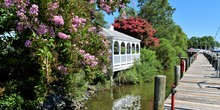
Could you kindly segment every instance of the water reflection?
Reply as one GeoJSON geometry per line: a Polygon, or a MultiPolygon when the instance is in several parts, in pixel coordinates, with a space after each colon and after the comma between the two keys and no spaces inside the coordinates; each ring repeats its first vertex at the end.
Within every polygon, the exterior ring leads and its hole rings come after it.
{"type": "Polygon", "coordinates": [[[121,86],[115,87],[110,90],[109,90],[96,94],[90,98],[89,99],[86,104],[86,106],[88,109],[89,110],[152,110],[153,104],[153,84],[145,84],[143,85],[139,85],[125,86],[121,86]]]}
{"type": "Polygon", "coordinates": [[[141,106],[140,100],[141,102],[141,98],[140,96],[126,95],[125,97],[121,98],[118,99],[114,101],[113,105],[112,110],[140,110],[141,106]]]}

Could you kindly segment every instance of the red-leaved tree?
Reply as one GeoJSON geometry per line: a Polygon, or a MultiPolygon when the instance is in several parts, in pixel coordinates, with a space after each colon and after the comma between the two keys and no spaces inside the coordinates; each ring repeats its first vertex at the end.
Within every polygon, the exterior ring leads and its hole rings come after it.
{"type": "Polygon", "coordinates": [[[141,43],[142,47],[145,46],[150,47],[155,46],[159,46],[159,39],[154,37],[154,35],[156,31],[149,22],[144,19],[137,17],[129,17],[131,18],[123,19],[117,19],[115,20],[113,25],[115,30],[117,30],[118,31],[126,34],[141,40],[141,43]]]}

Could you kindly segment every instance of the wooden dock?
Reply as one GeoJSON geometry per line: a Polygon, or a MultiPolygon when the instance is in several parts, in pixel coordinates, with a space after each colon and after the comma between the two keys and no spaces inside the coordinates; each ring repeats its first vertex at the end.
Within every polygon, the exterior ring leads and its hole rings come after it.
{"type": "MultiPolygon", "coordinates": [[[[175,110],[220,110],[220,78],[216,76],[216,71],[214,71],[214,69],[208,61],[203,54],[199,54],[197,58],[193,63],[188,69],[186,73],[184,75],[179,84],[176,88],[177,92],[175,95],[175,110]]],[[[170,110],[171,102],[171,96],[170,96],[166,99],[165,104],[165,110],[170,110]]]]}

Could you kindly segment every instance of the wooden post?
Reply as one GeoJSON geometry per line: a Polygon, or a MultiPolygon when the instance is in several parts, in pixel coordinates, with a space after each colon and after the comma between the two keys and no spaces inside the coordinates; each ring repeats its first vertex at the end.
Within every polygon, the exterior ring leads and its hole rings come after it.
{"type": "Polygon", "coordinates": [[[189,67],[190,65],[190,61],[188,57],[187,60],[187,71],[189,67]]]}
{"type": "Polygon", "coordinates": [[[215,71],[217,71],[217,67],[218,61],[217,59],[214,60],[215,64],[214,65],[215,71]]]}
{"type": "Polygon", "coordinates": [[[181,72],[181,78],[185,72],[185,59],[183,58],[182,57],[180,62],[181,72]]]}
{"type": "Polygon", "coordinates": [[[157,75],[155,78],[154,94],[154,110],[164,110],[165,93],[166,87],[166,76],[162,75],[157,75]]]}
{"type": "Polygon", "coordinates": [[[174,84],[176,87],[179,83],[180,77],[180,66],[178,65],[177,64],[174,68],[174,84]]]}

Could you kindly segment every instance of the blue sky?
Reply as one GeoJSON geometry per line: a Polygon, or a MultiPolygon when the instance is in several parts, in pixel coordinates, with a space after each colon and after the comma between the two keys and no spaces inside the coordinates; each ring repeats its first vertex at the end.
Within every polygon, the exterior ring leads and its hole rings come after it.
{"type": "MultiPolygon", "coordinates": [[[[189,39],[190,38],[193,36],[201,37],[203,36],[210,35],[214,37],[220,24],[220,0],[169,0],[170,5],[174,8],[176,8],[176,10],[173,15],[173,19],[176,24],[180,25],[180,26],[187,35],[189,39]]],[[[107,15],[105,16],[105,20],[109,22],[107,23],[113,23],[114,21],[114,17],[118,17],[118,13],[114,13],[114,15],[107,15]]],[[[130,3],[129,5],[134,7],[137,9],[138,9],[136,5],[137,5],[137,0],[130,0],[134,2],[134,3],[130,3]]],[[[217,36],[216,35],[216,39],[219,43],[220,41],[220,30],[217,36]]]]}

